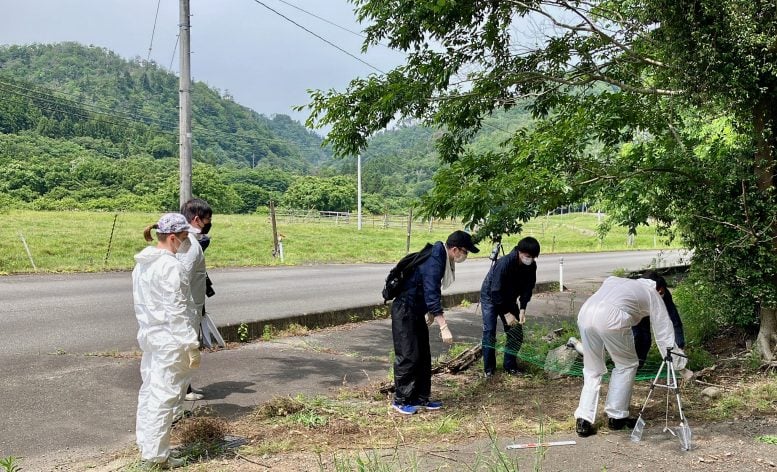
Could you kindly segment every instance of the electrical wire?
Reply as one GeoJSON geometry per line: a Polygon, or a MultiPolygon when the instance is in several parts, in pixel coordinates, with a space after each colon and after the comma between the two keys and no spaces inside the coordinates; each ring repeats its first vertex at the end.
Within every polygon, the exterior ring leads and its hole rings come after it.
{"type": "Polygon", "coordinates": [[[150,61],[150,57],[152,50],[153,41],[158,18],[159,9],[160,9],[161,0],[157,0],[157,6],[153,25],[150,42],[148,50],[147,61],[147,62],[150,61]]]}
{"type": "Polygon", "coordinates": [[[367,62],[330,41],[298,23],[259,0],[252,0],[256,3],[262,6],[303,30],[354,59],[382,74],[386,74],[385,72],[367,62]]]}
{"type": "Polygon", "coordinates": [[[168,69],[172,71],[172,68],[175,57],[175,53],[176,53],[179,40],[180,36],[180,33],[176,35],[176,38],[173,51],[168,69]]]}
{"type": "MultiPolygon", "coordinates": [[[[334,22],[302,8],[298,6],[284,0],[276,0],[309,15],[324,22],[366,40],[367,36],[359,32],[354,31],[335,23],[334,22]]],[[[385,43],[378,42],[374,44],[376,44],[384,47],[393,51],[396,51],[385,43]]]]}
{"type": "Polygon", "coordinates": [[[313,17],[347,32],[362,38],[366,38],[366,36],[358,32],[349,29],[335,23],[329,20],[315,14],[298,6],[284,0],[277,0],[279,2],[296,9],[313,17]]]}

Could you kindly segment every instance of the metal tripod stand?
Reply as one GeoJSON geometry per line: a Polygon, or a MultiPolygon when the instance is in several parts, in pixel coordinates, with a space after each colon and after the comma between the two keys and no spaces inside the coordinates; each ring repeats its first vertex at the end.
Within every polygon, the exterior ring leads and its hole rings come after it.
{"type": "Polygon", "coordinates": [[[643,417],[644,411],[656,387],[667,388],[665,425],[662,432],[669,432],[674,436],[679,438],[681,445],[681,449],[687,451],[691,449],[691,438],[692,434],[686,418],[683,412],[676,372],[672,358],[674,356],[687,358],[687,356],[680,354],[672,353],[672,348],[668,348],[662,363],[653,381],[651,382],[650,389],[638,417],[637,421],[630,437],[632,441],[637,442],[641,440],[645,424],[643,417]],[[680,418],[680,423],[676,433],[669,425],[669,419],[670,395],[674,392],[680,418]],[[662,373],[666,368],[666,379],[665,383],[659,383],[662,373]]]}

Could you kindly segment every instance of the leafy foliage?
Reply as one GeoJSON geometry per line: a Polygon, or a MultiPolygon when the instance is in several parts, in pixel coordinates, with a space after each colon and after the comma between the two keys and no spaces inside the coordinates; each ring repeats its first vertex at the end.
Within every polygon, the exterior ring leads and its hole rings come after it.
{"type": "Polygon", "coordinates": [[[523,221],[566,204],[591,202],[608,211],[612,224],[625,225],[634,234],[641,225],[652,224],[668,230],[672,224],[695,252],[694,261],[712,286],[722,285],[741,296],[745,306],[728,319],[754,319],[758,307],[777,307],[777,208],[774,191],[777,55],[773,40],[777,21],[777,8],[769,2],[698,0],[687,2],[608,0],[587,2],[535,1],[353,0],[360,20],[367,24],[365,49],[380,42],[406,52],[407,63],[387,73],[353,80],[344,92],[312,91],[308,125],[331,126],[327,140],[337,154],[354,154],[367,147],[368,137],[397,120],[417,120],[443,131],[435,143],[442,166],[435,176],[435,188],[423,198],[423,211],[429,215],[461,218],[466,224],[478,226],[479,239],[520,232],[523,221]],[[499,147],[481,147],[476,140],[487,119],[501,110],[527,109],[535,120],[512,129],[499,147]]]}
{"type": "Polygon", "coordinates": [[[356,186],[352,177],[340,176],[325,178],[310,176],[302,176],[295,179],[295,180],[285,193],[282,201],[283,205],[292,208],[314,209],[346,212],[356,208],[356,186]]]}

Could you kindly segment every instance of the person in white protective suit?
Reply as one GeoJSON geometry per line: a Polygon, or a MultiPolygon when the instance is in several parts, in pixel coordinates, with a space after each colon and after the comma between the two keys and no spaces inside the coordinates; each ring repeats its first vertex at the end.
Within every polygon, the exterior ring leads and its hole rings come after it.
{"type": "MultiPolygon", "coordinates": [[[[602,376],[608,371],[605,362],[605,351],[609,354],[615,365],[612,372],[605,407],[609,428],[615,430],[634,427],[636,420],[629,417],[629,409],[634,381],[639,362],[631,328],[649,315],[655,341],[662,356],[666,355],[667,348],[672,348],[673,353],[684,354],[676,345],[674,329],[665,305],[656,288],[656,282],[648,279],[632,279],[608,277],[598,291],[591,296],[580,309],[578,322],[584,353],[584,385],[580,396],[579,405],[575,412],[577,434],[582,437],[590,436],[596,432],[593,426],[596,418],[602,376]]],[[[683,369],[687,361],[686,357],[673,357],[674,368],[683,369]]]]}
{"type": "Polygon", "coordinates": [[[144,234],[147,241],[152,241],[151,230],[156,229],[157,245],[147,247],[135,256],[136,265],[132,273],[134,308],[139,327],[137,341],[143,353],[140,367],[142,383],[138,396],[138,404],[136,420],[136,439],[144,466],[150,467],[171,468],[183,465],[183,461],[170,456],[170,435],[174,412],[182,404],[185,390],[191,379],[192,369],[199,367],[200,359],[199,344],[196,330],[189,315],[193,307],[188,278],[181,262],[176,259],[175,254],[180,251],[185,251],[190,243],[188,236],[191,227],[182,214],[169,213],[162,216],[158,223],[145,229],[144,234]]]}

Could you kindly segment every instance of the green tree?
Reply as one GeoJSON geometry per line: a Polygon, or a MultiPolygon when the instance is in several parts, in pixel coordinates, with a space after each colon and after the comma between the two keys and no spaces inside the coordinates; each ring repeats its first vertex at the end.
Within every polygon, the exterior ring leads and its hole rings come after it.
{"type": "Polygon", "coordinates": [[[354,177],[338,176],[327,178],[323,178],[312,176],[303,176],[297,178],[283,195],[282,204],[288,208],[309,209],[316,209],[322,211],[332,211],[347,212],[352,210],[356,205],[356,183],[354,177]]]}
{"type": "Polygon", "coordinates": [[[777,210],[775,199],[775,138],[777,83],[777,9],[773,2],[745,0],[633,1],[498,0],[354,0],[359,20],[367,24],[365,49],[380,42],[406,52],[407,63],[385,74],[354,79],[343,93],[312,91],[310,125],[332,127],[327,140],[338,154],[353,155],[365,148],[369,136],[390,125],[395,118],[420,120],[443,131],[436,143],[443,166],[435,176],[435,187],[424,199],[424,210],[432,216],[460,216],[466,223],[479,225],[479,237],[519,232],[526,219],[564,204],[590,200],[607,206],[615,221],[632,229],[652,221],[664,226],[674,223],[695,253],[693,262],[716,284],[745,297],[760,316],[759,349],[766,360],[773,361],[777,329],[777,210]],[[494,150],[471,145],[487,118],[499,109],[526,108],[536,120],[531,124],[505,133],[503,144],[494,150]]]}

